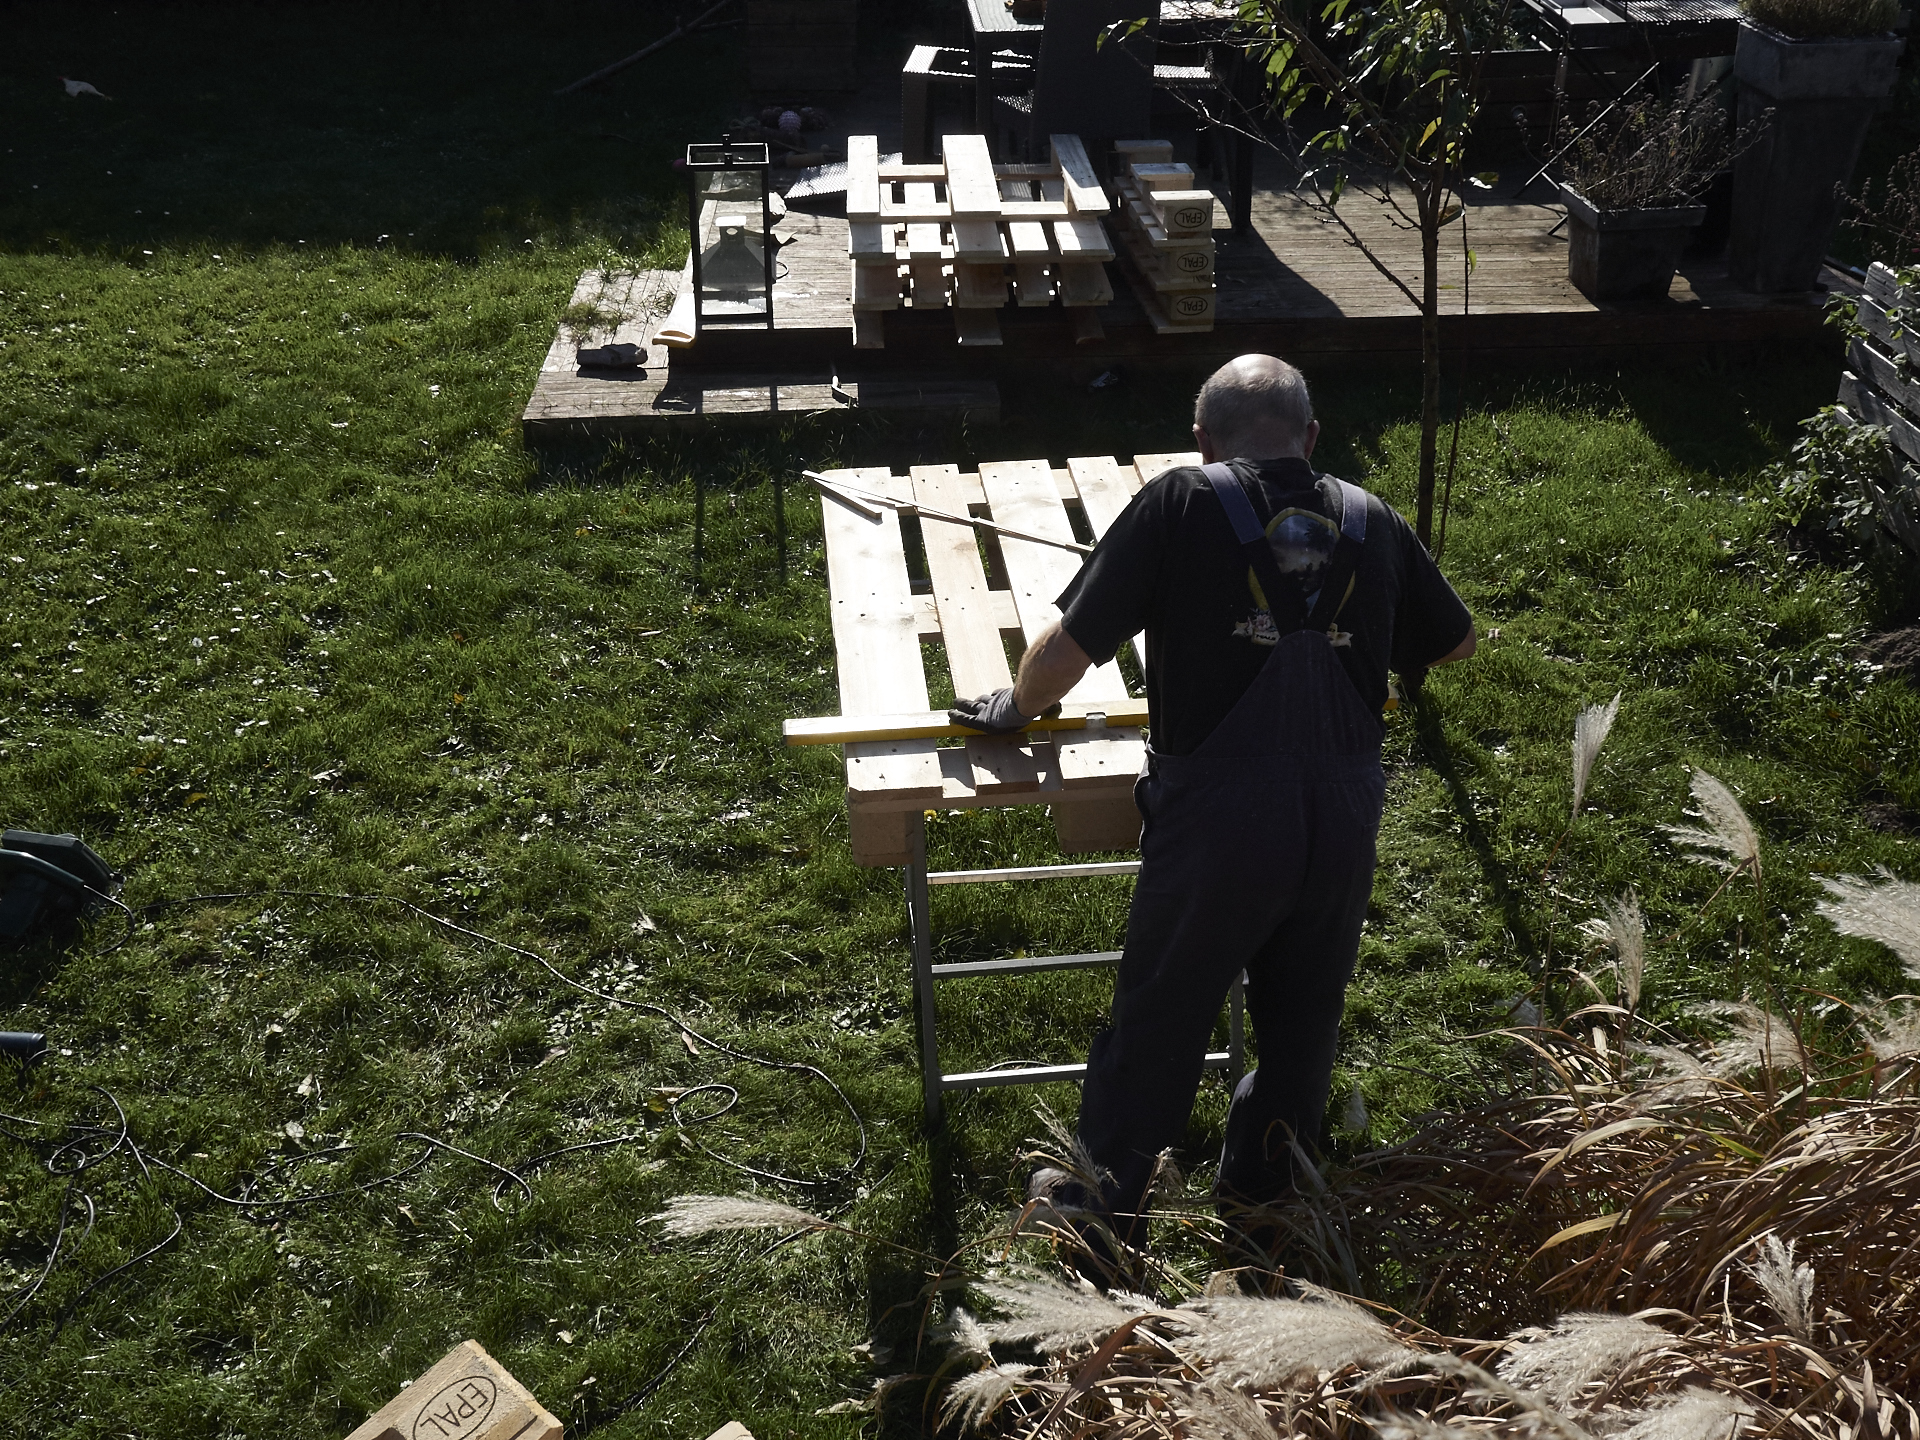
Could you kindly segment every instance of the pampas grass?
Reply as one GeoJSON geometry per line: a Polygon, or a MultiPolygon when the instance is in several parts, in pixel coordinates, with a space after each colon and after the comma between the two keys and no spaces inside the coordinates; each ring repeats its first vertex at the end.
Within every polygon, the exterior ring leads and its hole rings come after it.
{"type": "Polygon", "coordinates": [[[1896,952],[1910,977],[1920,980],[1920,884],[1899,880],[1883,867],[1876,882],[1852,875],[1819,879],[1832,898],[1817,905],[1817,912],[1844,934],[1880,941],[1896,952]]]}
{"type": "Polygon", "coordinates": [[[1209,1297],[1181,1307],[1180,1320],[1191,1329],[1190,1349],[1209,1362],[1213,1373],[1226,1384],[1261,1389],[1297,1387],[1324,1372],[1338,1372],[1353,1367],[1376,1368],[1406,1355],[1407,1343],[1367,1311],[1344,1298],[1321,1291],[1315,1300],[1209,1297]]]}
{"type": "Polygon", "coordinates": [[[749,1198],[691,1194],[672,1198],[661,1212],[648,1218],[646,1223],[661,1223],[669,1237],[679,1239],[717,1232],[772,1228],[814,1230],[835,1228],[831,1222],[794,1207],[749,1198]]]}
{"type": "Polygon", "coordinates": [[[1139,1313],[1146,1303],[1133,1296],[1134,1308],[1126,1308],[1087,1286],[1068,1285],[1049,1276],[1037,1275],[1016,1278],[984,1280],[976,1287],[999,1307],[1011,1312],[1012,1318],[984,1321],[981,1328],[992,1343],[1031,1344],[1047,1350],[1066,1350],[1099,1342],[1139,1313]]]}
{"type": "Polygon", "coordinates": [[[1718,1019],[1730,1027],[1731,1034],[1713,1042],[1714,1056],[1705,1066],[1708,1073],[1727,1078],[1762,1071],[1806,1070],[1809,1059],[1798,1036],[1786,1021],[1749,1001],[1709,1001],[1693,1006],[1690,1014],[1718,1019]]]}
{"type": "Polygon", "coordinates": [[[1675,1338],[1668,1332],[1637,1317],[1594,1313],[1565,1314],[1551,1329],[1530,1328],[1517,1333],[1514,1344],[1497,1368],[1499,1376],[1518,1388],[1541,1393],[1550,1405],[1562,1409],[1578,1407],[1583,1390],[1597,1382],[1613,1381],[1643,1356],[1669,1346],[1675,1338]]]}
{"type": "Polygon", "coordinates": [[[1618,692],[1608,704],[1585,707],[1576,717],[1572,745],[1573,795],[1571,817],[1578,817],[1592,767],[1606,739],[1620,708],[1622,693],[1618,692]]]}
{"type": "Polygon", "coordinates": [[[1695,769],[1691,772],[1691,793],[1705,827],[1671,826],[1663,827],[1672,839],[1701,853],[1692,858],[1728,871],[1747,869],[1758,879],[1761,871],[1761,851],[1759,835],[1730,789],[1707,771],[1695,769]]]}
{"type": "Polygon", "coordinates": [[[1754,1408],[1718,1391],[1691,1387],[1646,1408],[1632,1426],[1619,1433],[1618,1440],[1734,1440],[1743,1422],[1754,1417],[1754,1408]]]}
{"type": "Polygon", "coordinates": [[[1807,1342],[1813,1339],[1812,1299],[1815,1279],[1812,1265],[1795,1265],[1795,1241],[1782,1242],[1777,1234],[1768,1234],[1762,1242],[1756,1260],[1743,1268],[1759,1287],[1778,1318],[1794,1336],[1807,1342]]]}
{"type": "Polygon", "coordinates": [[[1645,921],[1636,893],[1630,888],[1617,899],[1606,904],[1603,917],[1588,921],[1580,928],[1592,941],[1609,946],[1614,952],[1616,969],[1620,982],[1620,994],[1629,1010],[1637,1010],[1641,994],[1645,967],[1645,921]]]}
{"type": "Polygon", "coordinates": [[[1037,1367],[1029,1364],[1003,1363],[991,1365],[966,1375],[954,1383],[947,1391],[941,1406],[941,1417],[944,1424],[958,1424],[966,1430],[977,1429],[994,1415],[1010,1396],[1029,1387],[1028,1378],[1036,1373],[1037,1367]]]}
{"type": "Polygon", "coordinates": [[[1920,1055],[1920,1008],[1906,1007],[1896,1009],[1890,1004],[1869,1004],[1856,1007],[1865,1033],[1868,1046],[1877,1059],[1884,1062],[1920,1055]]]}

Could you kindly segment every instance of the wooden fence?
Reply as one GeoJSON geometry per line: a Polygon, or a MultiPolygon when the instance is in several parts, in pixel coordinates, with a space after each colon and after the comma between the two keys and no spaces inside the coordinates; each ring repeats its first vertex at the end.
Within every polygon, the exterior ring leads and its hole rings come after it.
{"type": "Polygon", "coordinates": [[[1857,318],[1868,335],[1851,341],[1838,395],[1839,406],[1852,418],[1885,428],[1894,451],[1895,471],[1881,483],[1866,480],[1880,522],[1910,551],[1920,556],[1920,403],[1920,292],[1899,284],[1894,271],[1877,262],[1869,269],[1864,293],[1859,297],[1857,318]]]}

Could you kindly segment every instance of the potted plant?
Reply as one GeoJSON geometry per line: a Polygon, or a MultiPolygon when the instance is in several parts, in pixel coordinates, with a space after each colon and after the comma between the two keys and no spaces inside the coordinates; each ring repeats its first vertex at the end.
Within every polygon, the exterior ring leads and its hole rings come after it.
{"type": "Polygon", "coordinates": [[[1690,98],[1683,89],[1666,98],[1656,94],[1595,111],[1560,150],[1560,194],[1568,209],[1569,227],[1568,279],[1593,301],[1665,296],[1688,240],[1708,213],[1698,197],[1732,158],[1738,142],[1729,133],[1723,108],[1713,92],[1690,98]]]}
{"type": "Polygon", "coordinates": [[[1899,0],[1744,0],[1733,73],[1740,87],[1739,114],[1742,125],[1757,125],[1764,112],[1772,112],[1753,145],[1736,162],[1728,274],[1742,288],[1761,293],[1804,291],[1814,288],[1871,115],[1893,87],[1902,40],[1890,32],[1900,11],[1899,0]]]}

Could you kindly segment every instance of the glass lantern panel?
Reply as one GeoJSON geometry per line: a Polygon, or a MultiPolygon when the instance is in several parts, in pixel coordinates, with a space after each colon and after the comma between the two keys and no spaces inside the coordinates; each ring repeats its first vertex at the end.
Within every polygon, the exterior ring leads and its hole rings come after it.
{"type": "Polygon", "coordinates": [[[704,314],[719,317],[765,316],[769,303],[766,270],[766,246],[763,174],[756,169],[740,168],[696,172],[694,181],[699,217],[700,271],[700,309],[704,314]]]}

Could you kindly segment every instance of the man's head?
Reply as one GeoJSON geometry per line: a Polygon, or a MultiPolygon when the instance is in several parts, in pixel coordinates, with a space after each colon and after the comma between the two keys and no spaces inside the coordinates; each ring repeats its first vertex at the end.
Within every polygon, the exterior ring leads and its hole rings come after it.
{"type": "Polygon", "coordinates": [[[1304,378],[1296,368],[1275,356],[1252,354],[1240,356],[1215,372],[1202,387],[1196,400],[1193,434],[1205,462],[1238,458],[1261,460],[1287,457],[1309,458],[1319,431],[1304,378]]]}

